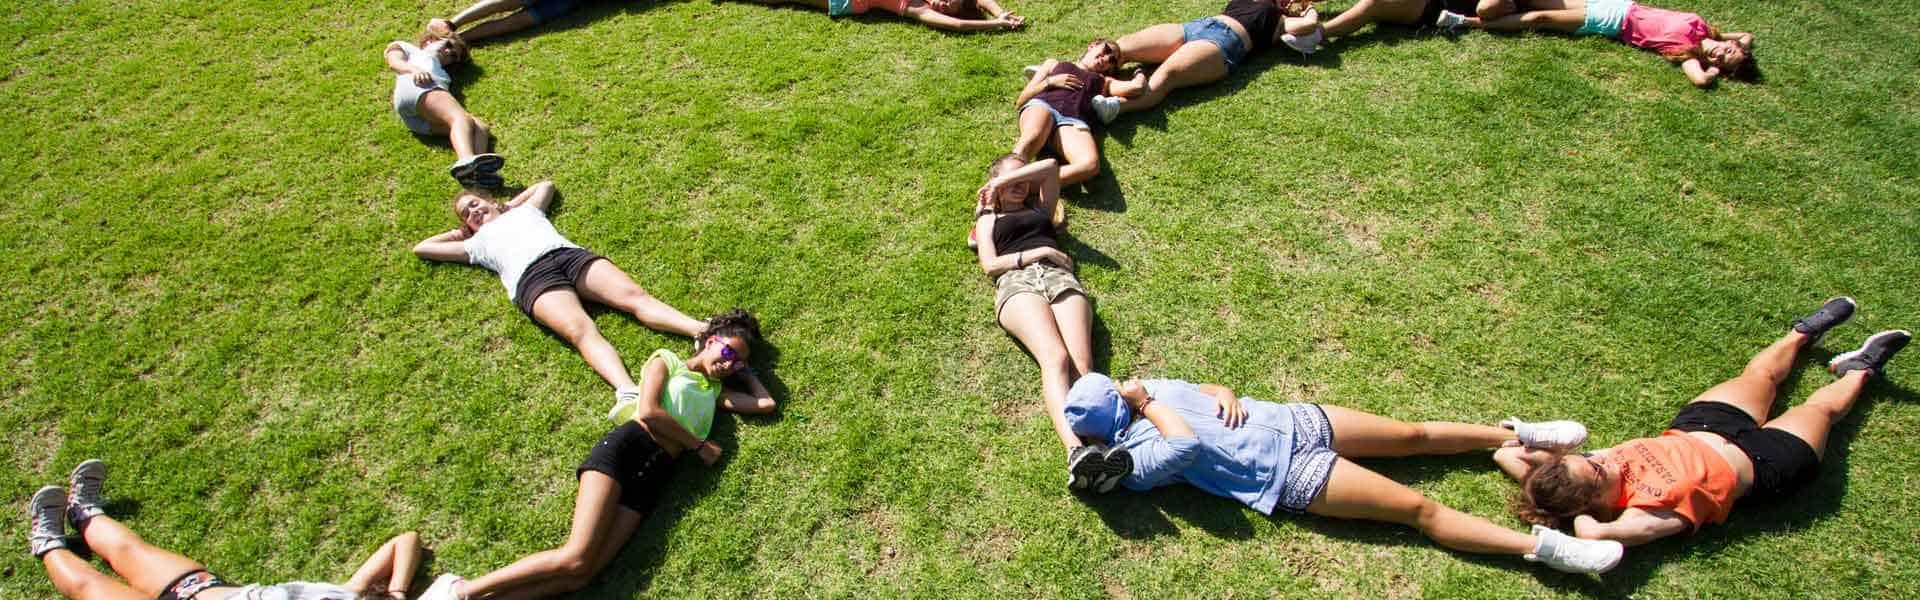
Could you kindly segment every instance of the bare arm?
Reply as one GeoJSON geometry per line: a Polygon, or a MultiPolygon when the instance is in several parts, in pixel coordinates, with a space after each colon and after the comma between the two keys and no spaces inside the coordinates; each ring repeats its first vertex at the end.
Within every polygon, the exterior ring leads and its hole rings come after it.
{"type": "Polygon", "coordinates": [[[356,593],[363,593],[377,584],[383,584],[387,595],[393,598],[404,600],[415,571],[419,554],[419,538],[417,533],[409,531],[392,538],[372,554],[343,586],[356,593]]]}
{"type": "Polygon", "coordinates": [[[1144,71],[1138,71],[1134,79],[1122,80],[1111,77],[1106,78],[1107,86],[1107,95],[1116,97],[1129,98],[1136,97],[1145,92],[1147,88],[1147,79],[1144,75],[1144,71]]]}
{"type": "Polygon", "coordinates": [[[997,18],[1001,16],[1011,14],[1011,11],[1004,9],[993,0],[977,0],[975,4],[982,13],[987,16],[997,18]]]}
{"type": "Polygon", "coordinates": [[[1721,72],[1717,67],[1707,66],[1700,60],[1696,58],[1690,58],[1681,63],[1681,68],[1691,83],[1697,87],[1704,88],[1711,86],[1719,76],[1721,72]]]}
{"type": "Polygon", "coordinates": [[[950,31],[967,32],[1001,29],[1012,29],[1018,27],[1017,22],[1012,16],[996,19],[961,19],[942,13],[924,5],[911,7],[906,11],[908,16],[927,26],[950,31]]]}
{"type": "MultiPolygon", "coordinates": [[[[1055,214],[1056,204],[1059,200],[1060,182],[1058,162],[1052,158],[1033,162],[1011,172],[1003,174],[988,183],[989,190],[993,193],[997,193],[999,188],[1024,181],[1033,184],[1040,194],[1040,202],[1037,208],[1046,214],[1055,214]]],[[[1064,217],[1054,225],[1062,228],[1065,224],[1064,217]]]]}
{"type": "Polygon", "coordinates": [[[457,228],[431,237],[416,244],[413,248],[413,252],[420,258],[439,262],[470,263],[470,258],[463,243],[467,236],[463,230],[457,228]]]}
{"type": "Polygon", "coordinates": [[[1651,512],[1629,507],[1616,519],[1610,522],[1602,522],[1588,515],[1580,515],[1574,519],[1574,532],[1577,537],[1589,539],[1609,539],[1618,541],[1627,546],[1638,546],[1665,537],[1685,532],[1690,528],[1689,522],[1676,514],[1665,511],[1651,512]]]}
{"type": "Polygon", "coordinates": [[[751,370],[743,370],[733,378],[746,385],[744,391],[724,387],[721,402],[721,408],[737,414],[768,414],[777,410],[777,404],[765,386],[751,370]]]}
{"type": "Polygon", "coordinates": [[[385,61],[388,67],[395,73],[401,75],[411,75],[419,71],[407,62],[405,53],[399,42],[391,42],[383,52],[385,61]]]}
{"type": "Polygon", "coordinates": [[[1527,448],[1518,444],[1509,446],[1503,446],[1494,452],[1493,458],[1502,471],[1516,481],[1521,480],[1534,468],[1552,459],[1553,455],[1551,451],[1527,448]]]}
{"type": "Polygon", "coordinates": [[[1737,44],[1744,50],[1751,50],[1753,44],[1755,39],[1753,33],[1743,32],[1724,33],[1721,39],[1733,42],[1737,44]]]}
{"type": "Polygon", "coordinates": [[[1165,438],[1190,438],[1196,435],[1185,420],[1172,407],[1156,402],[1143,391],[1133,396],[1122,394],[1123,398],[1133,410],[1149,420],[1165,438]]]}
{"type": "Polygon", "coordinates": [[[993,213],[978,215],[976,223],[977,258],[982,269],[989,278],[995,278],[1006,272],[1023,266],[1026,261],[1025,253],[1003,256],[999,255],[992,237],[995,220],[993,213]]]}
{"type": "Polygon", "coordinates": [[[526,205],[546,211],[555,195],[555,188],[552,181],[548,180],[536,183],[524,190],[507,203],[508,210],[526,205]]]}
{"type": "Polygon", "coordinates": [[[1049,87],[1048,80],[1053,69],[1060,62],[1055,59],[1047,59],[1041,63],[1039,69],[1034,76],[1024,87],[1018,96],[1015,105],[1016,110],[1022,109],[1028,101],[1044,91],[1049,87]]]}

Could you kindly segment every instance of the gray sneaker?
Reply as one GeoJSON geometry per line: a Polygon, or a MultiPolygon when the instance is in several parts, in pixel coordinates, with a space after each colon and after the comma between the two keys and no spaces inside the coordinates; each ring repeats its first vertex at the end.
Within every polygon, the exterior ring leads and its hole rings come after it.
{"type": "Polygon", "coordinates": [[[1791,326],[1793,330],[1809,336],[1806,346],[1817,345],[1828,331],[1850,319],[1857,308],[1857,303],[1850,297],[1841,296],[1827,300],[1820,309],[1796,320],[1791,326]]]}
{"type": "Polygon", "coordinates": [[[103,514],[106,501],[102,491],[107,473],[106,463],[97,459],[90,459],[77,465],[70,474],[68,495],[67,518],[76,530],[80,530],[88,519],[103,514]]]}
{"type": "Polygon", "coordinates": [[[1130,475],[1134,464],[1129,451],[1121,447],[1112,447],[1101,453],[1102,463],[1099,473],[1089,487],[1100,493],[1106,493],[1114,490],[1126,476],[1130,475]]]}
{"type": "Polygon", "coordinates": [[[1877,333],[1867,339],[1860,348],[1835,356],[1829,363],[1830,370],[1837,376],[1844,376],[1850,371],[1863,369],[1869,371],[1869,375],[1883,375],[1886,363],[1910,342],[1911,333],[1903,330],[1890,330],[1877,333]]]}
{"type": "Polygon", "coordinates": [[[1436,21],[1436,25],[1441,28],[1446,30],[1450,33],[1456,31],[1467,23],[1465,15],[1449,11],[1442,10],[1436,21]]]}
{"type": "Polygon", "coordinates": [[[38,490],[29,503],[27,511],[30,520],[28,540],[32,557],[39,558],[53,550],[66,548],[65,533],[65,512],[67,505],[67,496],[66,491],[56,486],[47,486],[38,490]]]}
{"type": "Polygon", "coordinates": [[[1114,97],[1102,95],[1095,95],[1090,101],[1098,119],[1103,123],[1110,123],[1120,114],[1120,99],[1114,97]]]}

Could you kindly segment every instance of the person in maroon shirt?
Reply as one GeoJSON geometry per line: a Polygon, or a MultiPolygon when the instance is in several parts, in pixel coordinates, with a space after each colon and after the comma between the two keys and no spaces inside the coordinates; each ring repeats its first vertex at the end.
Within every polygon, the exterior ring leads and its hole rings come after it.
{"type": "Polygon", "coordinates": [[[1089,119],[1094,113],[1093,101],[1096,96],[1134,97],[1146,90],[1145,71],[1137,71],[1131,79],[1119,80],[1109,77],[1118,67],[1120,53],[1118,44],[1105,39],[1097,39],[1088,44],[1082,56],[1072,63],[1049,59],[1030,72],[1028,82],[1016,100],[1020,133],[1010,152],[1031,163],[1043,148],[1053,148],[1065,163],[1060,172],[1060,184],[1067,186],[1078,184],[1095,176],[1099,170],[1098,147],[1092,134],[1089,119]]]}

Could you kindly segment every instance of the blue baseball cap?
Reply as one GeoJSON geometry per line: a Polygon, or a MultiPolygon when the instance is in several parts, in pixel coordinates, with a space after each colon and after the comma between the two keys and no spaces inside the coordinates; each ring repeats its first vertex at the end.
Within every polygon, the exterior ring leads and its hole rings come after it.
{"type": "Polygon", "coordinates": [[[1111,444],[1131,421],[1130,409],[1120,395],[1113,381],[1105,375],[1098,373],[1087,373],[1076,381],[1069,391],[1064,409],[1064,416],[1072,431],[1079,436],[1096,439],[1111,444]]]}

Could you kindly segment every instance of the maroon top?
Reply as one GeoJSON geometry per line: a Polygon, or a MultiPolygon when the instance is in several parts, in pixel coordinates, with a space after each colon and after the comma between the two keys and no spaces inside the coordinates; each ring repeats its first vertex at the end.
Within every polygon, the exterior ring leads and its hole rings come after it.
{"type": "Polygon", "coordinates": [[[1047,76],[1067,74],[1080,78],[1082,85],[1078,90],[1051,87],[1036,95],[1034,99],[1042,100],[1063,115],[1092,123],[1087,116],[1092,114],[1092,97],[1105,91],[1107,78],[1082,68],[1070,61],[1062,61],[1057,64],[1047,76]]]}

